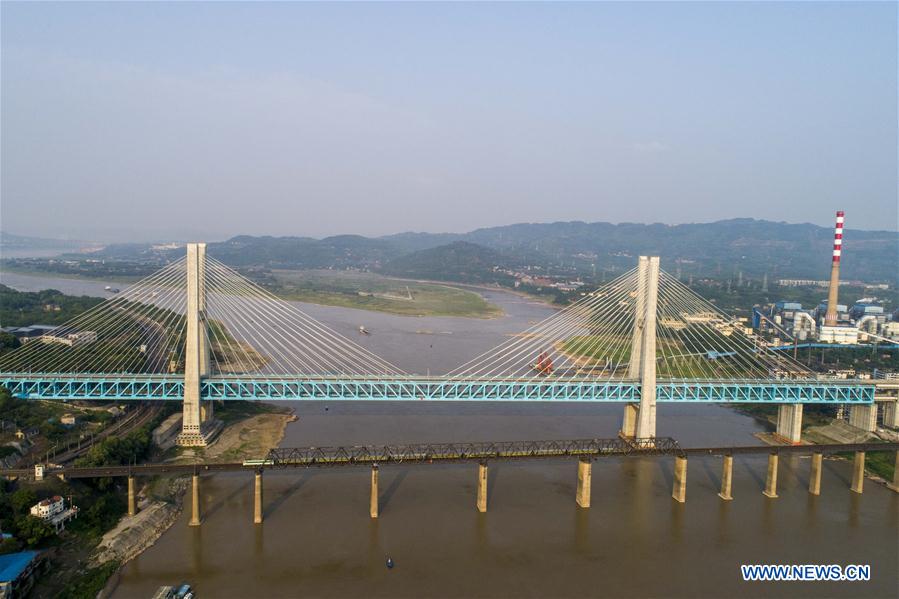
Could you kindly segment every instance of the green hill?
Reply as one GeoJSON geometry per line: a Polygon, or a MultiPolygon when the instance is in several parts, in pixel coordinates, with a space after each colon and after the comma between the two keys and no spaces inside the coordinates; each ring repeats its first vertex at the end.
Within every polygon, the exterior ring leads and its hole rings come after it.
{"type": "MultiPolygon", "coordinates": [[[[671,272],[721,279],[736,278],[739,273],[754,280],[788,278],[825,280],[829,275],[833,229],[809,224],[794,224],[743,218],[706,223],[676,225],[592,222],[524,223],[480,229],[462,234],[404,233],[377,238],[347,235],[316,239],[305,237],[238,236],[223,242],[209,243],[209,255],[235,267],[271,269],[352,269],[378,271],[393,275],[477,282],[497,279],[489,274],[495,268],[538,266],[541,272],[565,277],[586,276],[595,272],[610,275],[632,268],[640,254],[661,255],[663,268],[671,272]]],[[[899,233],[892,231],[845,230],[842,279],[899,284],[899,233]]],[[[117,244],[89,255],[95,260],[118,261],[139,264],[161,264],[183,255],[183,248],[161,249],[145,244],[117,244]]],[[[83,261],[85,256],[69,255],[70,259],[83,261]]],[[[26,263],[18,267],[33,268],[26,263]]]]}
{"type": "Polygon", "coordinates": [[[496,271],[500,268],[509,268],[516,265],[513,259],[494,250],[473,243],[457,241],[447,245],[416,251],[391,260],[382,270],[387,274],[409,278],[428,279],[479,283],[494,282],[511,282],[512,277],[496,271]]]}

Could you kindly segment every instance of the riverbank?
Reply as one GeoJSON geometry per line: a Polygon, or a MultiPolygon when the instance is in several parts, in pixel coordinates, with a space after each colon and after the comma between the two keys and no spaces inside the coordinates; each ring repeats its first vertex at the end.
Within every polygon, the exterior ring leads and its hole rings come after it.
{"type": "MultiPolygon", "coordinates": [[[[482,319],[495,319],[505,314],[502,308],[488,301],[472,289],[516,292],[511,290],[436,281],[416,281],[386,277],[372,273],[358,273],[276,270],[266,283],[267,289],[282,299],[323,306],[342,307],[396,315],[421,317],[442,316],[482,319]]],[[[126,287],[140,277],[100,277],[44,271],[4,265],[0,269],[0,282],[23,291],[34,291],[47,288],[66,287],[65,282],[84,283],[84,289],[74,293],[78,295],[108,296],[109,292],[103,288],[111,284],[126,287]],[[42,280],[47,281],[43,286],[38,283],[42,280]]]]}
{"type": "Polygon", "coordinates": [[[464,289],[457,285],[436,281],[417,281],[387,277],[373,273],[318,271],[273,270],[269,287],[275,294],[284,299],[309,303],[381,312],[403,316],[442,316],[476,318],[495,318],[503,315],[502,309],[484,299],[480,294],[464,289]]]}
{"type": "Polygon", "coordinates": [[[464,289],[469,289],[493,292],[500,292],[510,294],[556,310],[562,310],[565,306],[553,302],[545,296],[541,295],[535,295],[519,289],[501,286],[497,284],[492,285],[456,282],[449,282],[423,279],[405,279],[399,278],[396,280],[428,284],[447,285],[464,289]]]}
{"type": "MultiPolygon", "coordinates": [[[[109,597],[118,583],[120,568],[151,547],[177,520],[183,508],[183,497],[189,485],[189,477],[163,477],[147,481],[138,488],[138,513],[133,516],[123,516],[116,525],[104,534],[90,554],[82,575],[73,582],[83,596],[109,597]]],[[[265,455],[272,447],[277,447],[283,437],[288,423],[297,420],[290,409],[264,404],[235,401],[235,405],[223,408],[220,415],[226,423],[225,428],[209,447],[200,449],[172,449],[166,452],[172,462],[192,461],[199,458],[208,461],[240,461],[265,455]]]]}
{"type": "Polygon", "coordinates": [[[113,274],[107,275],[99,273],[86,276],[82,274],[70,272],[51,270],[46,270],[7,263],[4,263],[0,269],[0,275],[7,273],[37,278],[51,278],[101,283],[118,283],[126,286],[141,280],[145,276],[137,275],[117,275],[113,274]]]}
{"type": "Polygon", "coordinates": [[[91,559],[91,565],[95,568],[113,560],[123,564],[135,557],[151,545],[174,523],[181,511],[182,497],[188,486],[188,477],[180,477],[166,480],[165,498],[146,498],[138,504],[138,512],[135,516],[124,516],[115,527],[103,535],[91,559]]]}

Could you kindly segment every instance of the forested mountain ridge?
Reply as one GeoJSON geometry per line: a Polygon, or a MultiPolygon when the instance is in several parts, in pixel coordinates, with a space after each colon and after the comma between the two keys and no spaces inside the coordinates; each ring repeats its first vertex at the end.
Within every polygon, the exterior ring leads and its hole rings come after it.
{"type": "MultiPolygon", "coordinates": [[[[595,222],[524,223],[479,229],[466,233],[403,233],[376,238],[353,235],[342,235],[318,239],[307,237],[238,236],[208,245],[209,256],[239,268],[332,269],[358,269],[436,279],[482,281],[492,279],[491,271],[532,267],[532,272],[565,275],[620,272],[634,266],[636,255],[661,255],[663,269],[688,275],[727,278],[787,278],[825,280],[829,275],[833,229],[809,224],[794,224],[743,218],[713,222],[675,225],[595,222]]],[[[899,284],[899,233],[892,231],[845,230],[842,279],[899,284]]],[[[169,261],[183,255],[183,249],[145,244],[116,244],[89,255],[94,259],[148,263],[169,261]]]]}

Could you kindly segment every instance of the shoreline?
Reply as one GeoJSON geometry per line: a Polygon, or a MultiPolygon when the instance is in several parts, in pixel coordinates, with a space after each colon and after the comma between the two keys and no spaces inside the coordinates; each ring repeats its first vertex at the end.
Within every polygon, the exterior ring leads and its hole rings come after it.
{"type": "Polygon", "coordinates": [[[520,297],[559,311],[565,307],[557,305],[541,297],[532,295],[522,291],[512,288],[503,287],[498,285],[494,286],[483,284],[452,282],[423,279],[415,279],[395,278],[398,280],[455,287],[507,293],[520,297]]]}
{"type": "Polygon", "coordinates": [[[4,266],[0,268],[0,276],[6,273],[34,278],[49,279],[58,279],[78,281],[93,283],[116,283],[127,284],[139,282],[144,277],[136,276],[112,276],[96,278],[83,276],[77,274],[50,272],[4,266]]]}
{"type": "MultiPolygon", "coordinates": [[[[112,595],[118,586],[122,568],[154,545],[178,520],[185,506],[184,498],[189,486],[189,475],[168,477],[162,497],[146,497],[139,503],[138,512],[134,517],[123,516],[115,526],[104,534],[97,546],[92,550],[89,560],[90,568],[99,568],[116,561],[119,565],[110,574],[97,597],[103,599],[112,595]]],[[[244,433],[259,434],[259,428],[265,428],[261,436],[274,441],[273,447],[279,446],[286,432],[287,425],[298,418],[291,411],[252,415],[225,426],[215,441],[204,450],[216,449],[211,459],[248,457],[254,449],[246,446],[244,433]]],[[[154,479],[150,479],[139,489],[139,494],[153,495],[154,479]]],[[[194,456],[181,455],[173,461],[194,456]]]]}
{"type": "MultiPolygon", "coordinates": [[[[482,314],[445,314],[441,313],[411,314],[361,305],[349,305],[338,302],[327,302],[317,301],[313,298],[292,297],[288,294],[280,295],[274,294],[284,301],[320,306],[341,308],[413,318],[462,318],[478,320],[491,320],[501,318],[506,314],[502,308],[488,302],[488,306],[495,308],[482,314]]],[[[98,284],[118,283],[127,285],[142,280],[138,277],[119,277],[113,276],[100,278],[88,277],[75,274],[38,271],[26,269],[3,267],[0,270],[0,278],[5,273],[36,279],[57,279],[98,284]]],[[[504,292],[537,302],[557,310],[561,308],[540,298],[510,288],[442,281],[409,279],[384,276],[372,273],[380,277],[398,281],[427,284],[465,291],[476,290],[504,292]]],[[[97,297],[108,300],[109,295],[87,295],[87,297],[97,297]]],[[[26,292],[13,286],[9,286],[17,291],[26,292]]]]}

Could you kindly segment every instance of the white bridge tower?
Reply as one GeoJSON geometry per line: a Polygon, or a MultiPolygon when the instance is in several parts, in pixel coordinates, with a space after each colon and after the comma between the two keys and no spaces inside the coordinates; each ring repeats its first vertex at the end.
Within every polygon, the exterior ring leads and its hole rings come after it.
{"type": "Polygon", "coordinates": [[[209,374],[210,359],[206,315],[206,292],[205,277],[206,243],[188,243],[187,247],[186,270],[187,279],[186,292],[186,323],[183,416],[182,432],[177,436],[177,444],[181,446],[206,446],[221,425],[213,419],[213,401],[201,401],[201,379],[209,374]]]}
{"type": "Polygon", "coordinates": [[[620,434],[627,438],[654,438],[656,434],[656,337],[659,271],[659,257],[640,256],[638,268],[634,316],[634,323],[628,373],[629,378],[638,380],[640,387],[640,404],[626,404],[622,427],[620,434]]]}

